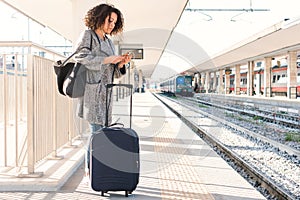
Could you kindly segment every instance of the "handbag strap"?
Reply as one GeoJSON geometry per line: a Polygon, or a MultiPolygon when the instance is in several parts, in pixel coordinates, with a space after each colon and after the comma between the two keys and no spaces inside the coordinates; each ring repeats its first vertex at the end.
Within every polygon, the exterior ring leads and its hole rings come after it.
{"type": "Polygon", "coordinates": [[[64,61],[60,66],[64,66],[68,61],[69,60],[76,54],[82,50],[83,49],[93,50],[92,49],[92,37],[90,37],[90,47],[82,47],[78,49],[74,52],[68,57],[64,61]]]}
{"type": "MultiPolygon", "coordinates": [[[[99,48],[101,53],[105,54],[107,56],[111,56],[109,54],[102,50],[101,49],[101,42],[99,36],[98,37],[97,32],[96,34],[94,30],[91,30],[92,34],[94,34],[98,41],[100,48],[99,48]]],[[[108,42],[110,47],[112,51],[113,53],[114,51],[114,47],[113,49],[112,45],[110,41],[108,42]]],[[[105,37],[108,39],[106,35],[105,37]]]]}
{"type": "Polygon", "coordinates": [[[100,46],[100,52],[101,50],[101,43],[99,37],[95,32],[94,30],[91,30],[92,34],[94,34],[96,37],[100,46]]]}

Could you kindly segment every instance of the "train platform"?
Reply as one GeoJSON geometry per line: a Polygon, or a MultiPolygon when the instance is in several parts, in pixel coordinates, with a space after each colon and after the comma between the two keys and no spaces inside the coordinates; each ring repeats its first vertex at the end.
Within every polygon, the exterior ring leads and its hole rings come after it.
{"type": "MultiPolygon", "coordinates": [[[[238,200],[244,199],[249,200],[266,199],[257,191],[242,177],[235,171],[209,146],[200,138],[175,115],[166,107],[151,93],[146,92],[133,94],[133,115],[132,128],[139,134],[140,140],[140,157],[141,163],[140,180],[136,190],[127,198],[132,199],[193,199],[238,200]]],[[[43,177],[36,177],[24,178],[15,176],[15,169],[9,169],[3,170],[0,174],[0,199],[59,199],[119,199],[124,198],[124,192],[108,192],[103,198],[98,191],[96,192],[91,189],[86,178],[84,178],[84,153],[85,137],[82,137],[75,146],[63,148],[58,155],[65,157],[60,160],[48,160],[40,164],[39,170],[44,172],[43,177]]],[[[124,99],[114,103],[114,119],[128,126],[128,100],[124,99]]]]}

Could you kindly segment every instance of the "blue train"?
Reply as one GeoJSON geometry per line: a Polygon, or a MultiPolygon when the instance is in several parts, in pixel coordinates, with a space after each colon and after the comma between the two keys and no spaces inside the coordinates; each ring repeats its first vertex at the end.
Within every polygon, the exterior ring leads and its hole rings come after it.
{"type": "Polygon", "coordinates": [[[192,97],[194,95],[193,90],[192,83],[193,77],[188,75],[177,75],[164,81],[160,83],[160,87],[161,91],[165,93],[169,93],[173,95],[177,95],[186,96],[192,97]]]}

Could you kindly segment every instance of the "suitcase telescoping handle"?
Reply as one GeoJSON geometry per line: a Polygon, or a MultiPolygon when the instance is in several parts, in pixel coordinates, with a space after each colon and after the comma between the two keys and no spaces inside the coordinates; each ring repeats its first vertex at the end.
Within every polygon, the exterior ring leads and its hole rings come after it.
{"type": "MultiPolygon", "coordinates": [[[[110,102],[112,97],[111,95],[109,103],[108,101],[108,97],[109,89],[112,88],[116,86],[121,87],[125,87],[130,89],[130,111],[129,115],[130,119],[130,126],[129,126],[131,129],[132,119],[132,93],[133,85],[131,84],[106,84],[106,111],[105,126],[108,127],[108,112],[110,104],[110,102]]],[[[111,91],[112,93],[112,90],[111,91]]]]}

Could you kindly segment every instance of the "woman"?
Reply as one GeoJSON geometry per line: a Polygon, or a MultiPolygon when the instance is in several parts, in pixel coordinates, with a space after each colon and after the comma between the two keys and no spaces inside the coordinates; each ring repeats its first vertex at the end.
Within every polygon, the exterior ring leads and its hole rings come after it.
{"type": "MultiPolygon", "coordinates": [[[[123,32],[123,18],[121,12],[113,6],[106,4],[100,4],[89,10],[86,15],[84,21],[88,29],[84,31],[79,40],[77,48],[88,47],[81,50],[75,57],[75,59],[87,68],[87,82],[85,88],[85,95],[79,100],[77,113],[79,117],[83,118],[88,121],[90,127],[90,131],[92,134],[101,129],[105,124],[106,102],[106,90],[105,85],[113,82],[113,77],[118,78],[126,73],[125,64],[131,61],[131,57],[128,55],[119,56],[115,55],[113,42],[106,35],[114,35],[123,32]]],[[[112,94],[110,90],[108,100],[109,104],[108,115],[108,124],[111,124],[112,102],[111,100],[112,94]]],[[[86,160],[86,175],[89,175],[89,145],[87,145],[86,160]]]]}

